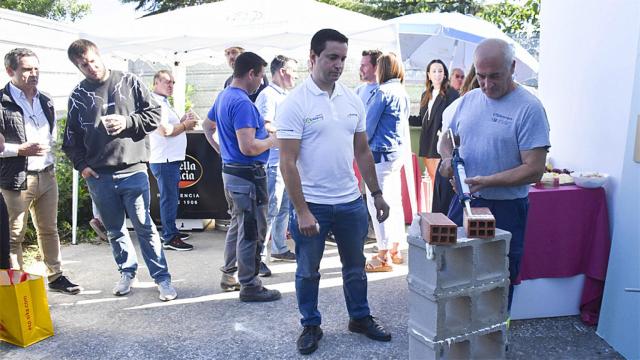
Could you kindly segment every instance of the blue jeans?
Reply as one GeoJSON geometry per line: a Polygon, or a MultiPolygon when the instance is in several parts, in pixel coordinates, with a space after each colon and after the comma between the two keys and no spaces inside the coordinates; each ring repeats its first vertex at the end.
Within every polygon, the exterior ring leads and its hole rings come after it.
{"type": "Polygon", "coordinates": [[[171,278],[158,233],[150,215],[149,208],[150,200],[148,175],[144,172],[137,172],[132,174],[122,175],[115,175],[111,173],[99,173],[99,178],[89,177],[86,181],[92,198],[102,217],[102,221],[107,231],[107,235],[112,248],[114,258],[121,273],[128,273],[132,276],[135,276],[138,266],[136,251],[126,229],[125,214],[128,214],[138,238],[142,255],[151,276],[158,283],[171,278]]]}
{"type": "Polygon", "coordinates": [[[350,318],[355,319],[360,319],[370,315],[370,311],[367,299],[367,279],[365,271],[365,258],[363,254],[364,243],[368,230],[367,210],[363,198],[359,198],[346,204],[326,205],[308,203],[309,209],[320,225],[320,233],[312,237],[306,237],[299,231],[297,215],[293,209],[291,210],[289,228],[296,245],[295,251],[297,265],[295,283],[299,310],[302,316],[301,324],[305,326],[321,324],[321,315],[317,308],[320,277],[319,268],[323,254],[326,238],[330,230],[334,234],[342,266],[343,290],[347,308],[350,318]]]}
{"type": "Polygon", "coordinates": [[[162,238],[166,244],[168,242],[180,232],[176,226],[176,222],[178,207],[179,184],[180,178],[180,167],[181,161],[173,161],[175,162],[155,163],[149,163],[150,169],[157,182],[160,198],[159,204],[162,227],[162,238]]]}
{"type": "MultiPolygon", "coordinates": [[[[510,281],[508,303],[508,307],[510,310],[513,294],[513,284],[519,275],[520,263],[523,254],[525,231],[529,205],[528,198],[524,198],[509,200],[492,200],[476,198],[471,201],[471,207],[486,207],[490,209],[496,220],[496,227],[511,233],[512,237],[509,246],[509,261],[510,281]]],[[[449,208],[448,217],[459,226],[462,226],[463,218],[463,207],[457,194],[453,198],[449,208]]]]}
{"type": "MultiPolygon", "coordinates": [[[[286,234],[289,216],[289,212],[290,202],[284,185],[284,181],[279,170],[278,164],[267,166],[267,182],[269,197],[269,201],[267,219],[267,226],[270,230],[271,242],[271,254],[281,254],[289,250],[286,243],[286,234]]],[[[266,246],[264,251],[266,251],[266,246]]]]}

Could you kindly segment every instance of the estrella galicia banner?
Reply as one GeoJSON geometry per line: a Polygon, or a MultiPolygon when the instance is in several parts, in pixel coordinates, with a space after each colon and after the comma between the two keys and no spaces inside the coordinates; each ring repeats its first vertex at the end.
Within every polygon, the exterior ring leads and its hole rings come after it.
{"type": "Polygon", "coordinates": [[[180,175],[179,189],[185,189],[197,185],[202,178],[203,171],[202,169],[202,165],[197,159],[192,156],[187,154],[184,161],[181,163],[180,170],[181,174],[180,175]]]}
{"type": "MultiPolygon", "coordinates": [[[[208,144],[202,131],[187,132],[187,147],[185,160],[181,163],[180,168],[178,219],[228,219],[227,204],[225,199],[221,172],[222,167],[220,155],[208,144]]],[[[160,225],[159,194],[156,181],[149,170],[151,198],[151,215],[156,224],[160,225]]]]}

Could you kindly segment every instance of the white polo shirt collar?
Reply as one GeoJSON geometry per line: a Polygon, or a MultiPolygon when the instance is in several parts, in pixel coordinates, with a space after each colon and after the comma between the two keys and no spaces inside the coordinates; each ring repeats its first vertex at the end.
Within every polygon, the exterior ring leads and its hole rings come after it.
{"type": "MultiPolygon", "coordinates": [[[[314,81],[312,77],[312,75],[311,75],[305,80],[305,84],[308,90],[314,95],[319,96],[324,95],[328,95],[328,92],[321,89],[320,89],[314,81]]],[[[339,85],[338,82],[334,83],[334,90],[330,98],[331,99],[335,98],[335,97],[343,95],[343,92],[340,85],[339,85]]]]}
{"type": "Polygon", "coordinates": [[[268,86],[269,87],[273,88],[279,95],[286,95],[287,93],[288,92],[273,82],[270,82],[268,86]]]}

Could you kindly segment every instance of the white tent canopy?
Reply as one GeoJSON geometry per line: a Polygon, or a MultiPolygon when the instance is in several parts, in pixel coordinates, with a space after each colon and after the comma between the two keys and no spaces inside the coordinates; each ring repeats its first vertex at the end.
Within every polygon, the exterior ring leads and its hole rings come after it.
{"type": "Polygon", "coordinates": [[[455,13],[418,13],[387,20],[383,26],[371,29],[354,35],[355,39],[375,39],[382,44],[397,43],[406,68],[410,74],[412,70],[424,78],[425,67],[432,59],[442,59],[450,68],[457,67],[469,69],[473,62],[473,52],[478,43],[487,38],[500,38],[514,45],[516,59],[516,80],[523,81],[535,76],[538,71],[538,63],[534,57],[500,30],[494,25],[477,17],[455,13]]]}
{"type": "Polygon", "coordinates": [[[111,28],[108,34],[94,34],[102,37],[101,50],[128,58],[138,58],[171,63],[178,61],[186,65],[202,62],[222,63],[224,59],[222,50],[230,46],[238,45],[262,55],[266,59],[283,52],[290,56],[307,57],[310,38],[314,33],[323,28],[333,28],[347,34],[382,25],[383,21],[361,14],[310,0],[227,0],[218,2],[184,8],[138,19],[114,32],[111,28]]]}
{"type": "MultiPolygon", "coordinates": [[[[239,46],[259,54],[267,61],[280,53],[301,60],[308,58],[310,40],[314,33],[323,28],[333,28],[347,35],[383,25],[384,21],[361,14],[311,0],[226,0],[218,2],[184,8],[134,20],[127,24],[122,24],[100,34],[82,34],[98,43],[102,53],[126,59],[139,59],[170,64],[176,81],[174,101],[176,108],[183,108],[186,66],[203,62],[217,64],[224,63],[224,49],[230,46],[239,46]]],[[[366,45],[350,41],[350,61],[359,61],[359,56],[354,56],[366,45]]]]}

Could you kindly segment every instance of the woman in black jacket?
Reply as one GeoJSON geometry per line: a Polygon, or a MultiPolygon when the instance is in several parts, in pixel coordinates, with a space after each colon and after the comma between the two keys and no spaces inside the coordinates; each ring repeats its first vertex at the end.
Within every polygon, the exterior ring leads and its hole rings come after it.
{"type": "Polygon", "coordinates": [[[432,188],[436,181],[436,177],[437,169],[440,158],[436,147],[438,138],[442,125],[442,114],[445,108],[458,98],[458,92],[449,86],[449,74],[446,66],[441,60],[437,59],[431,61],[427,66],[426,71],[427,75],[426,84],[426,89],[421,98],[419,115],[410,117],[409,121],[412,126],[421,126],[419,156],[423,158],[426,171],[431,180],[432,188]]]}

